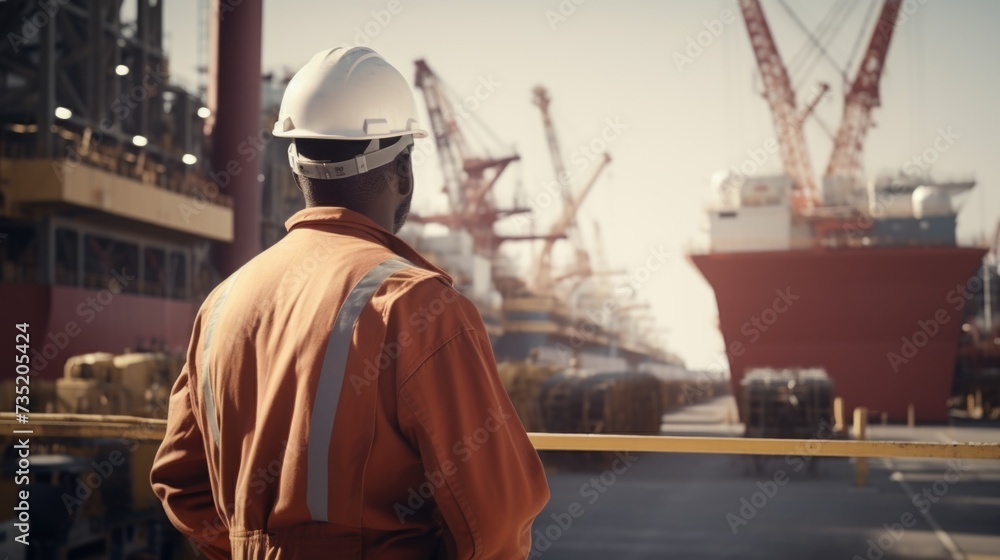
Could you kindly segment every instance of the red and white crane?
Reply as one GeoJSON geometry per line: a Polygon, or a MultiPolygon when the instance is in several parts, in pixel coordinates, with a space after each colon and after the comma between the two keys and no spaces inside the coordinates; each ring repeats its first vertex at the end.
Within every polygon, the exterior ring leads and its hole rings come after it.
{"type": "Polygon", "coordinates": [[[778,51],[759,0],[738,0],[764,86],[764,96],[768,103],[773,116],[777,140],[785,172],[793,182],[792,202],[795,209],[800,212],[810,209],[818,204],[818,192],[802,127],[803,119],[796,106],[796,96],[786,69],[778,51]]]}
{"type": "Polygon", "coordinates": [[[863,167],[861,159],[865,138],[871,126],[871,110],[880,105],[879,84],[902,0],[886,0],[882,7],[867,48],[859,66],[858,73],[849,91],[845,96],[843,116],[836,136],[825,176],[844,180],[853,185],[860,184],[863,180],[863,167]]]}
{"type": "Polygon", "coordinates": [[[493,201],[492,190],[503,172],[509,164],[521,158],[515,153],[500,157],[491,157],[477,152],[466,139],[459,121],[460,112],[456,109],[446,92],[443,83],[424,60],[417,60],[415,85],[422,90],[436,145],[444,181],[442,191],[448,195],[450,212],[438,215],[414,215],[413,221],[423,223],[440,223],[454,229],[467,230],[471,235],[479,254],[494,255],[500,242],[513,237],[501,238],[494,233],[494,225],[499,219],[516,213],[527,212],[528,208],[498,208],[493,201]]]}
{"type": "MultiPolygon", "coordinates": [[[[542,249],[536,262],[535,271],[534,288],[540,293],[550,293],[554,286],[554,280],[552,272],[552,253],[556,240],[567,235],[570,228],[575,222],[575,217],[585,199],[592,189],[604,168],[611,160],[610,155],[605,152],[599,161],[596,169],[588,180],[563,208],[561,215],[551,227],[548,235],[544,240],[542,249]]],[[[573,275],[582,274],[579,268],[585,266],[589,274],[589,257],[581,247],[577,247],[577,269],[573,275]]]]}
{"type": "Polygon", "coordinates": [[[563,196],[563,212],[551,228],[536,262],[534,288],[540,293],[549,293],[554,287],[557,280],[552,271],[552,253],[556,240],[561,237],[567,237],[574,249],[576,260],[574,269],[562,278],[577,277],[585,278],[593,274],[589,254],[586,249],[576,223],[576,216],[581,206],[610,159],[610,154],[604,153],[595,171],[575,196],[571,190],[569,174],[566,170],[555,128],[549,110],[551,99],[543,86],[536,86],[533,91],[534,96],[533,101],[540,109],[543,119],[543,124],[556,178],[563,196]]]}
{"type": "MultiPolygon", "coordinates": [[[[764,95],[768,102],[774,119],[778,143],[785,172],[793,180],[793,209],[802,214],[822,203],[817,188],[803,132],[803,124],[828,87],[823,83],[816,99],[810,101],[801,113],[796,107],[795,92],[778,51],[759,0],[738,0],[764,85],[764,95]]],[[[834,140],[833,149],[824,177],[852,187],[863,180],[863,167],[861,161],[865,137],[871,126],[871,110],[880,105],[879,83],[902,0],[885,0],[854,82],[845,97],[843,118],[834,140]]]]}

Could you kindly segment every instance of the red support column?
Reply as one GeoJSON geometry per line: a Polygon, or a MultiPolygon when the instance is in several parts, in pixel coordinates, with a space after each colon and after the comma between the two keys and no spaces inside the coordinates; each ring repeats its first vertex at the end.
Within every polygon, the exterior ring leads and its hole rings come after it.
{"type": "Polygon", "coordinates": [[[259,156],[256,149],[261,139],[270,140],[270,131],[261,131],[261,90],[262,0],[215,0],[212,5],[212,34],[208,99],[212,115],[211,177],[219,188],[219,192],[232,197],[234,216],[234,239],[231,244],[221,246],[217,254],[216,265],[223,276],[227,276],[260,252],[260,187],[257,180],[259,156]],[[246,141],[254,150],[239,152],[239,146],[246,141]]]}

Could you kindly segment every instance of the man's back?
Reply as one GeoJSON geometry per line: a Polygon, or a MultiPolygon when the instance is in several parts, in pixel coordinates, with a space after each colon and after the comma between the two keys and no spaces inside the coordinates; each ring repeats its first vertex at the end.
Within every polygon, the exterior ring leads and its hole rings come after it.
{"type": "Polygon", "coordinates": [[[310,558],[315,557],[426,558],[437,557],[513,558],[526,554],[530,524],[549,496],[541,466],[497,378],[488,339],[475,307],[450,286],[450,279],[399,240],[363,216],[338,207],[303,210],[288,221],[290,235],[227,279],[206,299],[196,322],[186,365],[171,400],[168,433],[154,466],[152,482],[173,522],[212,556],[225,557],[230,545],[233,558],[310,558]]]}

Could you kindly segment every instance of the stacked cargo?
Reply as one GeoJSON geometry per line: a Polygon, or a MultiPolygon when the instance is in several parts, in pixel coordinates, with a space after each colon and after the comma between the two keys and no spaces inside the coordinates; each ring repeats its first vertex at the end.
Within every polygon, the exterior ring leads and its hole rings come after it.
{"type": "Polygon", "coordinates": [[[820,368],[804,369],[781,369],[757,368],[749,371],[741,382],[742,394],[740,416],[745,419],[745,436],[750,437],[770,437],[812,439],[819,438],[833,426],[833,384],[826,372],[820,368]]]}

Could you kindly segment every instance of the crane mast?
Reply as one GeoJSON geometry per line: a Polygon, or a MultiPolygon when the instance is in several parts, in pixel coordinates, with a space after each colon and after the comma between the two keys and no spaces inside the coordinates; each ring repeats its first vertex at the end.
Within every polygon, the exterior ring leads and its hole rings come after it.
{"type": "Polygon", "coordinates": [[[527,212],[527,208],[499,208],[493,203],[492,190],[502,173],[510,163],[519,160],[517,153],[497,158],[477,155],[466,139],[456,117],[457,113],[445,91],[443,83],[424,60],[417,60],[415,84],[422,91],[436,144],[444,180],[443,190],[448,196],[450,210],[447,214],[426,216],[418,215],[413,217],[414,221],[424,223],[439,223],[454,229],[466,230],[471,234],[477,250],[480,254],[494,255],[500,242],[511,237],[500,238],[494,233],[494,225],[499,219],[516,213],[527,212]]]}
{"type": "MultiPolygon", "coordinates": [[[[567,237],[573,247],[576,259],[576,266],[571,275],[585,277],[592,273],[589,255],[583,244],[576,222],[576,214],[583,199],[574,201],[558,138],[549,110],[551,99],[546,89],[540,85],[533,89],[533,102],[540,109],[543,119],[543,124],[555,175],[563,196],[564,212],[560,219],[550,232],[542,251],[536,271],[536,287],[543,291],[550,289],[554,283],[551,270],[551,251],[557,237],[567,237]]],[[[605,154],[606,161],[602,161],[597,171],[584,189],[584,198],[610,157],[605,154]]]]}
{"type": "Polygon", "coordinates": [[[541,111],[548,146],[557,181],[560,186],[565,203],[570,200],[568,178],[559,142],[549,110],[551,99],[547,91],[543,86],[539,85],[533,89],[533,102],[541,111]]]}
{"type": "Polygon", "coordinates": [[[871,112],[873,108],[880,106],[879,83],[901,5],[901,0],[885,0],[866,51],[861,61],[856,78],[845,98],[843,116],[837,133],[825,176],[842,180],[853,186],[861,183],[863,171],[861,159],[865,137],[871,126],[871,112]]]}
{"type": "Polygon", "coordinates": [[[436,75],[422,58],[416,62],[416,72],[415,85],[422,91],[437,149],[444,182],[442,190],[448,196],[450,206],[453,212],[457,211],[461,204],[460,196],[463,179],[462,171],[466,142],[454,119],[455,112],[444,92],[436,75]]]}
{"type": "Polygon", "coordinates": [[[792,197],[793,207],[800,212],[810,209],[818,203],[816,184],[802,128],[802,118],[797,109],[794,90],[773,38],[759,0],[738,0],[764,86],[764,96],[768,103],[773,116],[778,144],[785,172],[794,182],[792,197]]]}
{"type": "MultiPolygon", "coordinates": [[[[566,170],[558,138],[549,110],[551,99],[547,91],[542,85],[534,87],[534,104],[539,107],[542,114],[544,128],[555,175],[563,196],[563,203],[568,206],[572,201],[571,187],[569,183],[569,175],[566,170]]],[[[577,268],[574,274],[585,275],[590,272],[589,256],[584,245],[576,224],[575,215],[573,215],[569,224],[562,233],[569,240],[575,251],[577,268]]]]}

